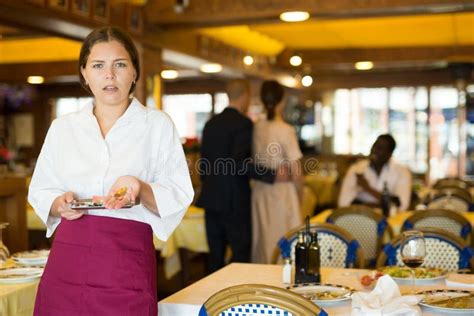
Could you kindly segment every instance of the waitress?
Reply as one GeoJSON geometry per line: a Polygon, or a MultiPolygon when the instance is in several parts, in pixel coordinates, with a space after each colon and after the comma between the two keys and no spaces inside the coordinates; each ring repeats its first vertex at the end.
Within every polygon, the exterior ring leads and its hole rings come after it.
{"type": "Polygon", "coordinates": [[[28,200],[47,227],[47,238],[55,232],[55,238],[43,276],[39,285],[34,314],[51,316],[60,315],[157,315],[156,268],[153,234],[165,241],[178,225],[192,200],[193,192],[188,169],[180,140],[171,119],[163,112],[144,107],[133,95],[140,72],[138,52],[129,36],[116,27],[104,27],[89,34],[83,43],[79,58],[79,72],[81,84],[94,98],[83,110],[55,119],[46,136],[30,185],[28,200]],[[72,210],[68,205],[76,198],[90,198],[98,195],[105,196],[105,210],[72,210]],[[141,202],[130,208],[123,208],[126,204],[141,202]]]}

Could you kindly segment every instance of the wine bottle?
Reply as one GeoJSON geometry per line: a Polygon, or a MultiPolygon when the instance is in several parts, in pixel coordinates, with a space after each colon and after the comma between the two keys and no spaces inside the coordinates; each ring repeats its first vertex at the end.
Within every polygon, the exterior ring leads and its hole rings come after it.
{"type": "Polygon", "coordinates": [[[307,252],[308,248],[305,241],[305,236],[304,231],[298,231],[298,241],[295,247],[295,284],[301,283],[305,283],[306,274],[307,268],[307,252]]]}
{"type": "Polygon", "coordinates": [[[321,283],[320,266],[320,248],[318,242],[317,236],[317,232],[311,232],[311,242],[309,246],[308,253],[308,261],[307,278],[306,278],[309,282],[316,283],[321,283]]]}
{"type": "Polygon", "coordinates": [[[389,193],[387,182],[384,182],[384,184],[381,196],[381,206],[382,212],[385,217],[388,217],[390,214],[391,200],[390,191],[389,193]]]}

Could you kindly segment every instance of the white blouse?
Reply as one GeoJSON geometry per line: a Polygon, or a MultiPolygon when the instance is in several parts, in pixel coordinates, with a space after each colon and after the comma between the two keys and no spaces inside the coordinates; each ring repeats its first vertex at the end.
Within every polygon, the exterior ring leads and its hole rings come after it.
{"type": "Polygon", "coordinates": [[[90,198],[94,195],[107,195],[111,186],[120,176],[129,175],[137,177],[151,186],[159,211],[159,215],[148,210],[141,205],[126,209],[111,210],[107,209],[97,210],[89,210],[87,214],[133,220],[149,224],[159,239],[166,240],[180,222],[192,200],[194,194],[186,161],[179,137],[171,119],[163,112],[144,107],[134,98],[125,113],[117,120],[104,139],[93,111],[93,102],[88,103],[83,110],[63,116],[53,121],[47,134],[33,174],[29,189],[28,200],[47,227],[47,237],[51,236],[62,219],[50,216],[50,208],[55,198],[68,191],[72,191],[79,198],[90,198]]]}

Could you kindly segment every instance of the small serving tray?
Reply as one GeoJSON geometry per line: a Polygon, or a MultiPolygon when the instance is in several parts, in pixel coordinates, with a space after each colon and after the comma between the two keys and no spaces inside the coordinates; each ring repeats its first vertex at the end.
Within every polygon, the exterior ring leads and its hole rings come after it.
{"type": "MultiPolygon", "coordinates": [[[[69,202],[69,207],[74,210],[78,210],[97,209],[105,209],[105,208],[104,204],[99,202],[95,202],[94,203],[92,199],[77,199],[70,203],[69,202]]],[[[136,205],[137,204],[129,203],[123,206],[121,207],[123,208],[130,208],[136,205]]]]}

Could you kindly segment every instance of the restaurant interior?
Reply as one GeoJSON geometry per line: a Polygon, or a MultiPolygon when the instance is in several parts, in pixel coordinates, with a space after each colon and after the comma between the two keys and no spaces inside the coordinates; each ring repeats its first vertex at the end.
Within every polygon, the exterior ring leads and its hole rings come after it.
{"type": "MultiPolygon", "coordinates": [[[[304,166],[304,194],[300,209],[301,218],[310,218],[310,227],[323,235],[329,226],[341,226],[349,241],[354,240],[362,246],[364,255],[349,265],[332,265],[321,258],[321,272],[324,282],[370,293],[376,282],[367,286],[360,284],[361,278],[386,265],[399,265],[384,250],[384,245],[400,245],[401,232],[414,228],[423,232],[428,252],[435,253],[429,241],[441,238],[443,226],[455,226],[446,238],[454,236],[459,252],[469,253],[468,264],[447,268],[430,259],[437,269],[443,268],[442,276],[429,283],[415,283],[420,290],[458,289],[472,296],[467,313],[473,312],[474,226],[474,36],[474,2],[470,0],[394,0],[390,1],[304,0],[295,1],[263,0],[241,1],[211,0],[0,0],[0,236],[2,264],[25,264],[9,255],[50,249],[52,241],[45,237],[45,226],[27,202],[28,185],[50,124],[55,118],[80,110],[92,97],[80,86],[77,62],[82,41],[95,28],[111,25],[118,26],[129,33],[137,46],[142,63],[135,97],[146,106],[166,112],[174,122],[187,158],[196,200],[202,190],[197,165],[204,126],[210,118],[222,112],[229,103],[225,88],[229,81],[243,77],[250,82],[252,93],[248,115],[254,123],[266,117],[259,94],[264,80],[276,80],[284,87],[286,95],[283,118],[295,128],[304,166]],[[412,176],[410,207],[389,216],[367,207],[338,208],[338,198],[345,175],[352,164],[368,156],[377,136],[390,133],[397,143],[392,159],[409,168],[412,176]],[[372,241],[365,242],[372,223],[375,227],[372,241]],[[417,226],[418,219],[428,224],[417,226]]],[[[205,210],[192,204],[178,227],[166,242],[155,238],[159,315],[197,315],[205,301],[210,316],[220,301],[209,297],[227,287],[256,282],[284,289],[281,277],[283,261],[278,251],[273,264],[249,266],[234,263],[210,276],[207,271],[208,249],[204,219],[205,210]]],[[[3,282],[0,274],[0,315],[32,315],[39,278],[28,278],[17,283],[3,282]]],[[[340,298],[328,305],[315,297],[317,312],[275,303],[277,307],[298,314],[343,315],[351,312],[351,303],[340,298]]],[[[420,303],[424,315],[445,315],[449,310],[420,303]]],[[[281,236],[295,243],[300,226],[281,236]]],[[[403,281],[398,283],[402,293],[408,293],[411,284],[403,281]]],[[[320,240],[321,254],[333,247],[320,240]]],[[[295,301],[291,294],[283,293],[282,301],[295,301]]],[[[248,300],[249,304],[272,302],[248,300]]]]}

